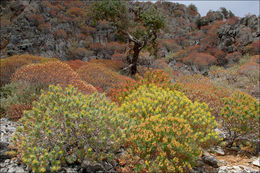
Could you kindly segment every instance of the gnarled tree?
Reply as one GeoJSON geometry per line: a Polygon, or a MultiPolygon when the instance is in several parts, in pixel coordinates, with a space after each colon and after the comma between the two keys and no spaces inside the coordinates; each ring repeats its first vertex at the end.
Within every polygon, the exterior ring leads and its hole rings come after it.
{"type": "Polygon", "coordinates": [[[140,52],[143,48],[148,46],[153,47],[153,50],[156,51],[156,43],[157,35],[160,31],[165,25],[165,21],[163,15],[159,11],[159,10],[155,8],[151,5],[149,8],[145,8],[137,7],[133,9],[130,8],[130,2],[125,1],[121,0],[103,0],[101,1],[97,1],[92,4],[91,10],[91,14],[94,20],[96,21],[100,20],[104,20],[108,21],[112,25],[116,27],[118,33],[122,34],[129,42],[133,42],[133,46],[129,48],[131,53],[129,58],[130,68],[130,74],[133,75],[137,72],[137,64],[140,52]]]}

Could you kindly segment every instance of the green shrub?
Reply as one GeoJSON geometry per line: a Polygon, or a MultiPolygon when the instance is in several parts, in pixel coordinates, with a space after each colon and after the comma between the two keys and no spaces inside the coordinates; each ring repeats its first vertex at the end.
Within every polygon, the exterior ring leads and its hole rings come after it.
{"type": "MultiPolygon", "coordinates": [[[[153,163],[148,172],[157,172],[159,170],[163,172],[171,171],[176,172],[182,172],[187,168],[194,164],[194,160],[198,159],[201,147],[206,148],[213,144],[217,138],[217,134],[214,130],[216,127],[216,122],[213,116],[209,113],[208,107],[205,103],[191,102],[183,93],[169,89],[159,87],[154,84],[150,84],[141,86],[125,98],[120,108],[124,113],[128,120],[125,122],[126,132],[126,140],[129,145],[132,152],[136,154],[142,159],[147,161],[153,163]],[[153,145],[148,147],[148,143],[153,145]]],[[[138,163],[135,168],[138,169],[138,163]]]]}
{"type": "Polygon", "coordinates": [[[115,104],[111,103],[102,95],[95,93],[91,95],[83,95],[70,85],[68,88],[63,89],[59,86],[49,85],[49,91],[42,92],[38,102],[34,102],[32,110],[26,111],[24,117],[18,121],[22,124],[17,130],[14,136],[13,141],[18,150],[19,156],[25,164],[29,166],[34,172],[41,172],[50,171],[47,169],[49,165],[52,172],[58,171],[66,162],[71,163],[78,162],[82,162],[84,158],[94,161],[100,161],[104,159],[112,159],[114,150],[118,141],[113,141],[118,138],[120,131],[119,132],[117,121],[115,121],[118,116],[118,110],[115,104]]]}
{"type": "MultiPolygon", "coordinates": [[[[19,117],[23,115],[15,115],[17,114],[11,110],[15,110],[13,109],[9,109],[14,105],[28,105],[25,107],[29,108],[33,101],[37,99],[40,93],[41,86],[36,86],[29,83],[28,82],[18,81],[19,82],[14,82],[6,85],[0,88],[1,94],[0,103],[1,101],[1,110],[3,110],[3,112],[7,113],[7,116],[12,115],[12,117],[19,117]]],[[[21,112],[23,111],[19,111],[17,112],[21,112]]],[[[21,106],[19,107],[22,108],[21,106]]]]}
{"type": "Polygon", "coordinates": [[[227,131],[229,136],[228,139],[231,139],[231,143],[229,143],[229,146],[233,146],[232,145],[236,140],[246,138],[255,139],[259,138],[259,122],[260,116],[259,105],[260,107],[259,101],[247,94],[239,91],[236,91],[231,97],[227,97],[223,99],[224,105],[221,111],[221,115],[223,119],[223,126],[227,131]]]}

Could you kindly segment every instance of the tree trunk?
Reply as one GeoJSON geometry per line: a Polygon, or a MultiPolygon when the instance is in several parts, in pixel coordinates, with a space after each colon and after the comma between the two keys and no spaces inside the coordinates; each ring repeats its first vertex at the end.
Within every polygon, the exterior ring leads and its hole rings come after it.
{"type": "Polygon", "coordinates": [[[134,47],[133,49],[134,53],[131,61],[132,66],[130,70],[130,74],[133,75],[135,75],[137,72],[137,62],[139,57],[140,49],[141,45],[137,43],[134,43],[134,47]]]}

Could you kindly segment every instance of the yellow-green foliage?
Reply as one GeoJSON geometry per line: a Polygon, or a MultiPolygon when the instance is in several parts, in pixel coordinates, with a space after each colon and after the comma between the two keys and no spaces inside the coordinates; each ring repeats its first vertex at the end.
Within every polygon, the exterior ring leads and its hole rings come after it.
{"type": "Polygon", "coordinates": [[[18,129],[13,139],[15,146],[18,150],[19,155],[24,163],[30,167],[35,172],[45,172],[49,163],[52,172],[58,171],[65,162],[72,163],[76,161],[81,162],[85,157],[97,161],[104,159],[113,157],[113,152],[117,142],[111,142],[115,139],[119,139],[119,132],[117,129],[118,125],[115,120],[119,114],[116,105],[108,101],[105,97],[106,96],[95,93],[91,95],[83,95],[70,85],[68,88],[63,89],[59,86],[49,85],[49,91],[42,92],[38,102],[34,102],[32,110],[26,111],[23,118],[18,121],[22,124],[18,129]],[[70,154],[75,154],[77,158],[72,157],[70,154]]]}
{"type": "Polygon", "coordinates": [[[191,102],[183,93],[165,88],[164,89],[153,84],[141,86],[133,93],[126,97],[120,109],[125,113],[129,120],[126,122],[125,127],[130,130],[126,133],[128,143],[130,144],[132,151],[139,155],[142,159],[154,162],[154,164],[149,171],[158,171],[157,168],[163,172],[165,168],[167,171],[174,170],[180,173],[186,166],[190,167],[195,159],[198,158],[200,147],[207,147],[217,139],[217,135],[214,130],[216,127],[216,122],[214,118],[210,113],[208,107],[205,103],[191,102]],[[149,146],[144,144],[151,140],[154,147],[150,146],[155,151],[150,151],[149,146]],[[163,161],[155,167],[159,160],[163,161]],[[175,139],[179,143],[175,145],[175,139]],[[171,147],[171,141],[174,141],[173,145],[171,147]],[[185,135],[186,139],[182,139],[185,135]],[[170,128],[175,126],[175,129],[170,128]],[[191,142],[195,145],[190,145],[191,142]],[[185,153],[182,157],[182,152],[185,153]],[[162,138],[163,135],[166,139],[162,138]],[[142,131],[141,128],[145,128],[142,131]],[[152,135],[148,135],[149,132],[152,135]],[[174,117],[177,119],[172,119],[174,117]],[[169,145],[169,150],[167,147],[169,145]]]}
{"type": "Polygon", "coordinates": [[[193,136],[193,132],[188,122],[181,118],[173,117],[169,116],[163,117],[152,116],[152,117],[146,119],[146,121],[138,125],[134,125],[132,128],[131,134],[128,138],[128,142],[131,147],[134,156],[136,155],[143,159],[144,163],[140,162],[135,165],[136,171],[140,173],[143,169],[148,172],[185,172],[192,168],[195,164],[197,159],[201,154],[201,149],[196,141],[198,137],[193,136]]]}
{"type": "Polygon", "coordinates": [[[223,127],[225,127],[229,133],[229,137],[234,141],[231,142],[234,142],[237,138],[242,137],[247,137],[252,136],[256,138],[259,133],[259,122],[260,116],[259,105],[260,107],[259,101],[247,94],[239,91],[238,91],[234,93],[232,97],[228,97],[223,99],[224,105],[221,111],[221,115],[223,119],[223,127]]]}

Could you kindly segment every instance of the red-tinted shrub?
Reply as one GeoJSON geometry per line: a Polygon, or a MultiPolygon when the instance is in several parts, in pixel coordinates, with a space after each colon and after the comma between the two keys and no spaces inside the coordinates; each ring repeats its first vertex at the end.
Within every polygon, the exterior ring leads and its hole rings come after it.
{"type": "Polygon", "coordinates": [[[90,49],[94,51],[98,52],[102,50],[104,48],[102,44],[98,43],[93,43],[90,45],[90,49]]]}
{"type": "Polygon", "coordinates": [[[59,30],[56,30],[55,34],[55,38],[58,38],[67,39],[68,35],[67,37],[67,32],[66,31],[62,29],[57,29],[59,30]]]}
{"type": "Polygon", "coordinates": [[[83,66],[78,70],[77,71],[81,79],[86,82],[93,85],[93,86],[99,90],[102,89],[102,91],[108,91],[113,85],[117,85],[127,80],[131,80],[131,79],[125,76],[118,74],[118,73],[107,68],[102,64],[88,63],[87,64],[83,66]]]}
{"type": "Polygon", "coordinates": [[[226,22],[231,25],[232,25],[236,24],[239,20],[239,18],[235,16],[232,17],[228,19],[227,20],[226,22]]]}
{"type": "Polygon", "coordinates": [[[216,116],[217,117],[222,106],[222,101],[221,99],[230,95],[232,93],[227,89],[219,86],[210,81],[211,80],[200,75],[186,75],[178,78],[177,81],[176,86],[177,90],[178,90],[184,93],[187,97],[193,101],[206,102],[211,109],[212,114],[216,116]]]}
{"type": "Polygon", "coordinates": [[[106,49],[114,52],[117,51],[115,52],[123,53],[125,51],[126,47],[125,43],[113,42],[109,42],[107,43],[106,44],[106,49]]]}
{"type": "Polygon", "coordinates": [[[121,104],[125,97],[132,93],[135,90],[140,86],[144,85],[153,84],[166,89],[167,88],[173,89],[174,87],[175,86],[171,85],[171,81],[169,75],[162,70],[149,70],[145,72],[143,76],[141,76],[137,74],[136,77],[136,81],[132,80],[129,80],[124,83],[119,84],[121,85],[116,86],[115,85],[113,89],[111,89],[107,95],[111,98],[111,100],[116,102],[119,104],[121,104]]]}
{"type": "Polygon", "coordinates": [[[260,64],[260,55],[254,55],[256,56],[252,56],[250,60],[252,62],[254,62],[260,64]]]}
{"type": "Polygon", "coordinates": [[[85,16],[85,14],[84,10],[78,7],[71,7],[71,8],[67,10],[67,13],[72,16],[81,17],[85,16]]]}
{"type": "Polygon", "coordinates": [[[227,63],[233,64],[234,62],[238,62],[239,60],[242,56],[243,55],[239,52],[232,52],[234,53],[230,53],[225,56],[225,59],[229,62],[227,63]]]}
{"type": "Polygon", "coordinates": [[[93,85],[89,84],[88,84],[85,82],[81,80],[73,80],[71,81],[71,85],[72,85],[77,88],[78,88],[79,91],[84,94],[94,94],[92,93],[97,92],[97,90],[93,85]]]}
{"type": "Polygon", "coordinates": [[[1,86],[10,82],[11,77],[16,70],[25,65],[27,65],[33,63],[39,63],[50,60],[54,60],[55,59],[41,57],[25,54],[23,55],[15,55],[7,58],[1,61],[0,68],[0,76],[1,76],[0,80],[0,84],[1,86]]]}
{"type": "Polygon", "coordinates": [[[216,64],[217,63],[217,59],[213,56],[209,54],[203,53],[190,53],[192,54],[188,54],[190,55],[186,57],[181,60],[185,63],[197,65],[199,67],[205,67],[216,64]]]}
{"type": "Polygon", "coordinates": [[[160,41],[160,45],[158,46],[163,46],[164,47],[169,51],[177,51],[181,49],[181,47],[177,44],[175,40],[171,39],[165,39],[160,41]]]}
{"type": "Polygon", "coordinates": [[[89,26],[88,26],[84,24],[84,26],[83,24],[80,28],[82,33],[87,34],[85,35],[92,34],[97,30],[93,27],[89,26]]]}
{"type": "Polygon", "coordinates": [[[71,81],[78,80],[80,80],[77,73],[72,70],[69,65],[66,64],[61,62],[46,62],[48,63],[38,64],[32,64],[24,66],[17,70],[14,74],[11,80],[12,82],[21,81],[26,81],[30,83],[38,85],[42,85],[44,87],[48,87],[50,84],[55,85],[59,84],[63,87],[67,86],[67,85],[71,84],[71,81]]]}
{"type": "Polygon", "coordinates": [[[114,71],[118,71],[125,67],[125,64],[121,61],[117,60],[113,60],[99,59],[93,59],[88,62],[89,63],[98,64],[102,65],[107,68],[114,71]]]}
{"type": "Polygon", "coordinates": [[[30,104],[15,104],[11,106],[7,112],[8,116],[9,119],[13,121],[15,121],[19,119],[23,116],[23,112],[26,110],[30,110],[32,107],[32,105],[30,104]]]}
{"type": "Polygon", "coordinates": [[[83,48],[76,48],[71,50],[70,51],[70,56],[69,58],[70,60],[83,59],[84,57],[91,56],[94,54],[93,51],[83,48]]]}
{"type": "Polygon", "coordinates": [[[260,54],[260,39],[256,40],[252,43],[252,45],[254,49],[256,54],[260,54]]]}
{"type": "Polygon", "coordinates": [[[39,30],[43,32],[48,33],[50,31],[51,27],[50,23],[42,23],[44,24],[40,24],[38,27],[39,30]]]}
{"type": "Polygon", "coordinates": [[[86,64],[86,62],[79,60],[70,60],[66,63],[74,70],[77,70],[82,66],[86,64]]]}
{"type": "Polygon", "coordinates": [[[254,62],[249,62],[243,65],[239,68],[239,73],[242,74],[247,75],[251,72],[257,73],[258,72],[259,74],[260,65],[258,63],[254,62]]]}
{"type": "Polygon", "coordinates": [[[76,37],[80,40],[84,40],[88,37],[84,34],[82,33],[79,33],[79,35],[78,33],[76,37]]]}
{"type": "Polygon", "coordinates": [[[116,52],[112,55],[111,60],[124,61],[126,60],[126,54],[123,54],[121,53],[116,52]]]}
{"type": "Polygon", "coordinates": [[[34,25],[38,26],[44,23],[45,21],[43,17],[43,16],[36,14],[32,14],[30,17],[31,21],[35,24],[34,25]]]}

